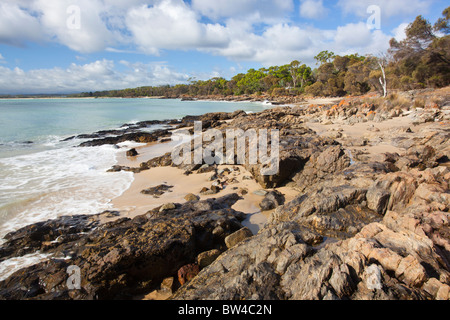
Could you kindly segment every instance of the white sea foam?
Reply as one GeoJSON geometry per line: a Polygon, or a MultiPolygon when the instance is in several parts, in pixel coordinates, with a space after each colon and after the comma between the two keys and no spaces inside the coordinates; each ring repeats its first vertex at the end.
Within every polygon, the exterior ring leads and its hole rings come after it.
{"type": "Polygon", "coordinates": [[[65,215],[88,214],[95,214],[111,208],[110,200],[121,195],[130,185],[133,179],[133,174],[125,172],[115,173],[106,173],[108,169],[116,163],[116,154],[121,151],[116,149],[112,146],[99,146],[101,147],[81,148],[68,147],[0,160],[0,237],[3,237],[6,233],[30,224],[55,218],[65,215]]]}
{"type": "Polygon", "coordinates": [[[49,258],[50,254],[43,254],[39,252],[34,253],[20,257],[11,258],[0,263],[0,281],[7,279],[11,275],[20,269],[28,267],[39,263],[45,261],[49,258]]]}

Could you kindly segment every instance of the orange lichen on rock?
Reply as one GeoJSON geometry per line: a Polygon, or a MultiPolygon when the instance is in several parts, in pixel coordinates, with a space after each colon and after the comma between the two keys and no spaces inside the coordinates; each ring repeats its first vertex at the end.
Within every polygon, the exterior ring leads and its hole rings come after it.
{"type": "Polygon", "coordinates": [[[350,101],[345,99],[341,101],[338,106],[341,107],[346,106],[344,107],[350,106],[350,101]]]}

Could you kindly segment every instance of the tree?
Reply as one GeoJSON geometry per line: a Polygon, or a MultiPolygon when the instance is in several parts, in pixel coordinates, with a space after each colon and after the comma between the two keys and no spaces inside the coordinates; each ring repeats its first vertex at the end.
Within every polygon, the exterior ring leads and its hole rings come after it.
{"type": "Polygon", "coordinates": [[[321,52],[316,56],[313,58],[318,61],[317,62],[316,64],[322,64],[330,62],[335,58],[335,54],[326,50],[321,52]]]}
{"type": "Polygon", "coordinates": [[[436,22],[434,26],[434,30],[437,32],[441,32],[447,35],[450,33],[450,7],[448,7],[442,12],[443,18],[439,18],[437,22],[436,22]]]}
{"type": "Polygon", "coordinates": [[[297,60],[295,60],[291,62],[290,67],[290,73],[293,83],[293,88],[296,88],[300,77],[299,73],[300,65],[301,63],[297,60]]]}
{"type": "Polygon", "coordinates": [[[393,59],[399,60],[418,57],[416,55],[423,53],[429,46],[435,38],[431,24],[425,19],[421,16],[418,16],[413,23],[409,24],[405,31],[406,35],[406,39],[400,42],[398,42],[395,38],[391,39],[389,53],[395,58],[393,59]]]}
{"type": "Polygon", "coordinates": [[[387,96],[387,80],[385,68],[387,61],[386,57],[385,56],[381,58],[374,57],[375,60],[381,71],[381,76],[377,79],[379,79],[379,82],[382,88],[383,93],[383,97],[386,98],[387,96]]]}
{"type": "Polygon", "coordinates": [[[422,16],[418,16],[406,29],[406,39],[400,42],[392,39],[390,43],[391,46],[388,52],[392,57],[393,60],[389,67],[400,81],[397,82],[399,87],[404,89],[417,88],[423,88],[433,86],[443,87],[449,83],[450,57],[450,40],[449,35],[442,36],[432,31],[448,31],[448,16],[450,12],[450,7],[443,11],[444,18],[438,20],[434,27],[426,20],[422,16]]]}
{"type": "Polygon", "coordinates": [[[301,72],[300,70],[301,78],[301,86],[303,89],[305,85],[312,77],[312,72],[311,68],[306,66],[307,65],[302,65],[301,72]]]}

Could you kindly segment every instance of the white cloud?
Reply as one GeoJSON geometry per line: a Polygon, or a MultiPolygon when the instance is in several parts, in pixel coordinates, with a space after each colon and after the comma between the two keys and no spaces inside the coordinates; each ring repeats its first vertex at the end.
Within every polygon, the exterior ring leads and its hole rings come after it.
{"type": "Polygon", "coordinates": [[[398,26],[398,27],[393,30],[394,37],[397,41],[401,41],[405,39],[406,39],[406,29],[409,25],[409,23],[403,23],[398,26]]]}
{"type": "Polygon", "coordinates": [[[351,23],[332,30],[326,30],[310,27],[302,28],[298,26],[287,24],[279,24],[268,27],[260,36],[250,32],[240,33],[237,26],[226,25],[232,39],[226,48],[206,50],[216,55],[224,56],[236,61],[256,61],[266,66],[287,64],[294,60],[299,60],[314,67],[315,63],[314,57],[322,50],[329,50],[341,55],[357,53],[362,55],[371,54],[377,55],[387,50],[392,35],[386,34],[380,30],[369,30],[365,23],[351,23]]]}
{"type": "Polygon", "coordinates": [[[369,45],[372,40],[372,34],[371,32],[365,23],[360,22],[356,24],[352,23],[343,26],[338,27],[335,39],[336,44],[343,47],[365,47],[369,45]]]}
{"type": "Polygon", "coordinates": [[[114,43],[117,35],[108,29],[102,16],[106,9],[103,5],[101,1],[83,0],[79,0],[75,2],[72,0],[35,0],[33,6],[36,11],[40,12],[40,20],[41,24],[49,38],[53,39],[75,51],[85,53],[94,52],[102,50],[108,45],[114,43]],[[74,28],[70,26],[70,23],[77,23],[77,21],[72,22],[71,18],[79,20],[79,27],[74,28]],[[68,10],[71,6],[75,6],[75,8],[79,8],[79,17],[77,12],[68,10]]]}
{"type": "Polygon", "coordinates": [[[305,18],[312,19],[320,19],[326,17],[327,13],[328,10],[324,7],[323,2],[322,0],[301,0],[300,9],[300,15],[305,18]]]}
{"type": "Polygon", "coordinates": [[[127,12],[126,23],[128,28],[131,32],[135,43],[144,51],[150,54],[158,55],[161,49],[172,49],[176,50],[197,49],[212,47],[222,47],[226,46],[229,40],[227,36],[225,28],[219,24],[207,24],[199,22],[199,18],[196,13],[192,10],[181,0],[163,0],[152,7],[144,6],[133,8],[127,12]]]}
{"type": "Polygon", "coordinates": [[[43,39],[42,34],[42,28],[37,18],[31,14],[31,12],[19,7],[19,4],[11,1],[6,0],[6,2],[0,2],[0,43],[4,43],[12,45],[22,45],[27,41],[40,41],[43,39]]]}
{"type": "Polygon", "coordinates": [[[122,72],[116,70],[114,62],[109,60],[99,60],[94,62],[82,65],[72,64],[67,68],[40,69],[25,71],[17,67],[13,69],[0,66],[0,94],[31,93],[61,93],[118,89],[151,85],[174,84],[187,81],[188,76],[181,73],[175,72],[163,63],[158,64],[130,63],[126,64],[126,70],[122,72]]]}
{"type": "MultiPolygon", "coordinates": [[[[100,51],[110,44],[123,40],[120,32],[111,31],[107,25],[110,21],[105,17],[109,15],[108,11],[111,7],[106,5],[104,1],[99,0],[3,0],[0,4],[0,43],[15,45],[24,45],[27,41],[40,42],[56,41],[78,52],[86,53],[100,51]],[[69,9],[72,5],[79,8],[79,28],[71,28],[69,24],[74,15],[69,9]]],[[[114,1],[121,4],[125,1],[114,1]]]]}

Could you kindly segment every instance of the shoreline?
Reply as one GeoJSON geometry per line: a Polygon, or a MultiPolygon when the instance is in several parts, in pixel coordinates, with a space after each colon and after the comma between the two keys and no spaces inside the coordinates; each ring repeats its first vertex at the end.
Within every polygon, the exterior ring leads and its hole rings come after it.
{"type": "Polygon", "coordinates": [[[173,165],[170,153],[175,144],[169,138],[173,128],[151,133],[136,133],[92,140],[82,144],[88,146],[123,143],[109,174],[122,171],[133,172],[133,180],[126,191],[110,201],[113,209],[96,215],[65,217],[29,226],[10,234],[0,249],[0,261],[35,253],[52,254],[52,259],[18,271],[0,283],[0,298],[29,297],[30,287],[40,286],[30,298],[45,299],[107,299],[124,298],[157,300],[242,299],[308,300],[329,298],[358,300],[387,299],[450,299],[450,270],[449,211],[450,148],[449,141],[450,107],[447,103],[450,92],[438,91],[442,95],[441,106],[428,105],[428,100],[437,101],[433,96],[427,97],[423,108],[417,108],[417,103],[404,107],[386,99],[374,98],[371,103],[364,97],[344,99],[334,106],[302,105],[271,108],[251,115],[244,112],[216,113],[186,117],[175,123],[176,129],[187,128],[195,121],[203,121],[217,130],[266,128],[281,130],[280,172],[268,178],[261,176],[261,165],[173,165]],[[64,286],[67,268],[70,264],[79,267],[82,275],[82,289],[73,293],[64,286]],[[137,150],[138,156],[126,156],[132,145],[137,150]],[[270,203],[269,210],[261,211],[265,201],[270,203]],[[379,275],[372,283],[371,271],[379,275]],[[26,291],[17,290],[19,283],[26,291]],[[136,146],[134,142],[147,143],[136,146]]]}
{"type": "MultiPolygon", "coordinates": [[[[129,188],[120,195],[109,202],[113,205],[113,210],[121,213],[120,218],[126,217],[131,219],[144,214],[167,203],[186,203],[185,197],[189,194],[194,194],[198,196],[200,201],[221,197],[235,193],[242,189],[246,189],[246,194],[241,195],[241,199],[231,208],[247,215],[243,224],[256,234],[263,228],[273,210],[262,211],[259,205],[264,197],[253,193],[263,189],[252,177],[250,172],[240,165],[219,165],[216,170],[233,170],[229,177],[237,181],[225,187],[219,194],[205,195],[200,192],[203,188],[211,187],[213,172],[201,173],[196,173],[186,176],[183,170],[175,167],[160,167],[133,174],[133,180],[129,188]],[[160,185],[174,186],[172,190],[156,198],[149,195],[145,195],[140,192],[146,188],[156,187],[160,185]]],[[[174,146],[172,142],[166,143],[157,142],[135,148],[140,155],[133,157],[126,157],[126,151],[122,152],[117,160],[119,166],[138,167],[142,163],[170,152],[174,146]]],[[[285,197],[287,203],[293,200],[296,194],[295,190],[289,187],[269,189],[281,192],[285,197]]]]}
{"type": "MultiPolygon", "coordinates": [[[[185,196],[192,193],[198,196],[200,200],[212,199],[238,191],[232,185],[224,190],[218,195],[200,195],[200,189],[210,187],[212,173],[194,174],[187,177],[181,169],[174,167],[160,167],[133,174],[133,180],[129,188],[121,195],[111,200],[114,210],[121,212],[120,216],[132,219],[167,203],[186,203],[185,196]],[[141,194],[142,190],[164,184],[174,186],[173,190],[157,198],[141,194]]],[[[342,143],[346,139],[361,139],[367,136],[376,136],[378,132],[372,134],[370,130],[376,126],[381,131],[402,129],[414,125],[411,117],[406,116],[380,122],[370,121],[354,124],[344,124],[338,121],[334,123],[306,122],[305,126],[316,132],[318,136],[326,137],[331,134],[337,141],[342,143]],[[339,132],[338,137],[334,137],[335,132],[339,132]]],[[[241,165],[219,165],[217,170],[230,169],[236,166],[241,170],[232,176],[238,180],[237,186],[247,189],[248,193],[231,208],[245,213],[247,217],[243,225],[250,228],[255,235],[265,226],[274,210],[261,212],[259,205],[264,196],[256,196],[253,192],[264,189],[255,179],[243,180],[243,177],[249,177],[253,175],[241,165]]],[[[121,152],[117,160],[117,165],[127,167],[138,167],[142,163],[161,156],[171,151],[175,144],[171,142],[155,142],[143,146],[135,147],[140,155],[133,157],[127,157],[125,150],[121,152]]],[[[385,152],[404,154],[405,150],[388,144],[375,146],[357,146],[347,149],[351,155],[350,149],[357,152],[363,150],[370,160],[379,161],[385,152]]],[[[286,187],[266,189],[269,191],[279,191],[286,197],[286,204],[293,200],[298,193],[294,188],[286,187]]],[[[334,103],[337,101],[326,99],[315,99],[309,102],[327,102],[334,103]]],[[[291,108],[294,106],[283,106],[291,108]]]]}

